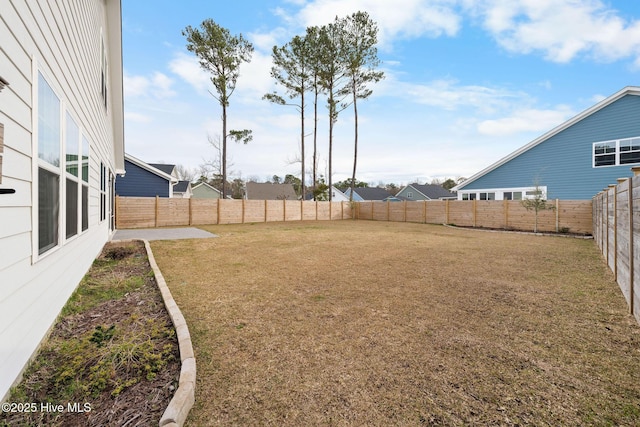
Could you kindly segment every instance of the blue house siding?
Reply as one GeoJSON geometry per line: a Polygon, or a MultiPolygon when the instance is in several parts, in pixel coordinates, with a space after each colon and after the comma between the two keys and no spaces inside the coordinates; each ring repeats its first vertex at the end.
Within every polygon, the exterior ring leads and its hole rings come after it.
{"type": "Polygon", "coordinates": [[[126,173],[123,178],[121,175],[116,177],[115,191],[117,195],[127,197],[169,197],[169,181],[140,167],[125,159],[125,169],[126,173]]]}
{"type": "Polygon", "coordinates": [[[616,182],[617,178],[632,176],[631,165],[603,167],[593,168],[593,143],[603,141],[640,136],[640,96],[627,95],[588,116],[573,125],[466,185],[461,185],[461,191],[501,188],[532,187],[536,182],[541,186],[547,186],[547,197],[551,199],[556,198],[567,200],[580,200],[590,199],[605,187],[616,182]]]}

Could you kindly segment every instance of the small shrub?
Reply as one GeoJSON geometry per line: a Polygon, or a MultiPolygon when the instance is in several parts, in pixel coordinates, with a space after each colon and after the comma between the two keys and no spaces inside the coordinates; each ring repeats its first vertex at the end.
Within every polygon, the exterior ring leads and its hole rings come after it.
{"type": "Polygon", "coordinates": [[[93,342],[99,347],[104,347],[105,343],[112,339],[114,333],[115,325],[113,325],[106,329],[101,326],[97,326],[92,336],[88,341],[93,342]]]}
{"type": "Polygon", "coordinates": [[[134,248],[129,246],[124,247],[116,247],[108,248],[105,253],[105,257],[112,260],[121,260],[131,256],[135,252],[134,248]]]}

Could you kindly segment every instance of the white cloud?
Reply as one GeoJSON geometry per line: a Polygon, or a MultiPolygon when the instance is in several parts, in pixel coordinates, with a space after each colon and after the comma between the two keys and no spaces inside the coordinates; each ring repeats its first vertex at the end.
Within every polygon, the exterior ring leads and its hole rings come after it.
{"type": "Polygon", "coordinates": [[[290,39],[289,35],[287,30],[281,27],[279,27],[267,32],[252,32],[247,35],[249,39],[256,49],[268,52],[271,52],[274,45],[281,45],[290,39]]]}
{"type": "Polygon", "coordinates": [[[454,10],[457,2],[453,0],[396,0],[392,2],[388,0],[315,0],[307,3],[296,15],[294,19],[286,18],[283,10],[278,11],[279,15],[290,22],[296,22],[303,27],[315,25],[323,25],[333,21],[336,16],[343,17],[361,10],[366,10],[379,27],[379,43],[382,48],[388,48],[396,38],[415,38],[423,36],[434,37],[456,35],[461,28],[461,16],[454,10]]]}
{"type": "Polygon", "coordinates": [[[152,117],[148,115],[143,114],[134,112],[125,112],[124,116],[126,121],[130,122],[143,123],[149,123],[153,121],[152,117]]]}
{"type": "Polygon", "coordinates": [[[386,79],[379,83],[374,93],[380,95],[399,97],[415,103],[439,108],[450,111],[466,108],[471,108],[483,113],[489,113],[506,108],[515,100],[521,103],[528,99],[528,95],[523,93],[500,88],[475,85],[464,85],[453,79],[441,79],[423,83],[411,83],[402,81],[393,73],[386,71],[386,79]]]}
{"type": "Polygon", "coordinates": [[[176,92],[172,90],[173,80],[166,75],[157,71],[149,76],[131,76],[125,72],[123,76],[124,82],[124,90],[127,98],[133,98],[142,97],[160,99],[167,99],[175,96],[176,92]]]}
{"type": "Polygon", "coordinates": [[[544,110],[534,109],[526,109],[515,111],[511,116],[498,119],[480,121],[477,126],[478,132],[483,135],[494,136],[503,136],[512,135],[525,132],[533,132],[540,133],[548,131],[559,125],[576,114],[567,106],[560,105],[555,109],[544,110]]]}
{"type": "Polygon", "coordinates": [[[467,9],[481,18],[483,25],[495,38],[500,45],[509,51],[527,54],[533,52],[541,52],[545,58],[553,62],[566,63],[581,55],[600,61],[612,61],[632,57],[640,66],[640,20],[625,21],[616,10],[612,9],[599,0],[514,0],[506,2],[499,0],[486,0],[482,1],[464,0],[467,9]]]}
{"type": "Polygon", "coordinates": [[[197,58],[193,55],[187,54],[183,52],[177,52],[169,64],[169,69],[176,74],[193,87],[199,92],[207,93],[207,91],[211,84],[210,79],[206,72],[201,68],[197,58]]]}
{"type": "MultiPolygon", "coordinates": [[[[236,89],[237,95],[232,96],[236,99],[240,96],[246,102],[260,103],[262,95],[269,92],[274,85],[270,76],[270,71],[272,63],[271,56],[255,50],[249,63],[244,63],[240,65],[240,75],[237,82],[236,89]]],[[[180,77],[202,95],[209,96],[209,92],[213,89],[209,74],[201,68],[197,59],[194,55],[187,54],[183,52],[177,52],[169,64],[169,69],[180,77]]]]}

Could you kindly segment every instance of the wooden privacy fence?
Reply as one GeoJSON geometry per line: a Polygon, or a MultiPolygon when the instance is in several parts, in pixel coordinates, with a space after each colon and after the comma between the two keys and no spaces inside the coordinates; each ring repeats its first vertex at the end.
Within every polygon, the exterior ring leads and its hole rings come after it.
{"type": "MultiPolygon", "coordinates": [[[[406,222],[415,222],[441,224],[454,224],[460,226],[532,231],[535,224],[535,212],[526,210],[519,201],[484,201],[480,200],[466,201],[453,200],[439,201],[371,202],[360,202],[355,205],[355,219],[406,222]]],[[[552,202],[555,209],[538,211],[538,231],[545,232],[567,232],[585,234],[592,234],[592,201],[564,201],[556,200],[552,202]]]]}
{"type": "Polygon", "coordinates": [[[640,175],[640,168],[634,168],[635,177],[619,179],[617,185],[613,185],[596,195],[593,200],[593,216],[594,238],[614,275],[629,306],[630,313],[640,322],[640,249],[638,245],[640,241],[640,175]]]}
{"type": "Polygon", "coordinates": [[[281,221],[320,220],[339,220],[352,218],[351,205],[347,202],[294,201],[286,200],[227,200],[223,199],[213,200],[207,199],[155,198],[121,197],[117,196],[115,205],[116,215],[116,228],[122,229],[133,228],[219,224],[246,223],[281,221]]]}

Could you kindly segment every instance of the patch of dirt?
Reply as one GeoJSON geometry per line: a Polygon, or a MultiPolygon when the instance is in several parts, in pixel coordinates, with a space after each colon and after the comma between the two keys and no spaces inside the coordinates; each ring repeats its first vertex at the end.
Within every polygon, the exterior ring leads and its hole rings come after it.
{"type": "Polygon", "coordinates": [[[139,242],[129,243],[109,242],[67,304],[51,333],[8,402],[35,403],[37,411],[0,414],[0,425],[18,426],[29,425],[65,426],[142,426],[157,425],[177,387],[180,369],[179,350],[172,323],[167,313],[148,262],[144,245],[139,242]],[[64,409],[58,413],[42,410],[41,405],[49,403],[54,407],[62,405],[64,409]]]}

